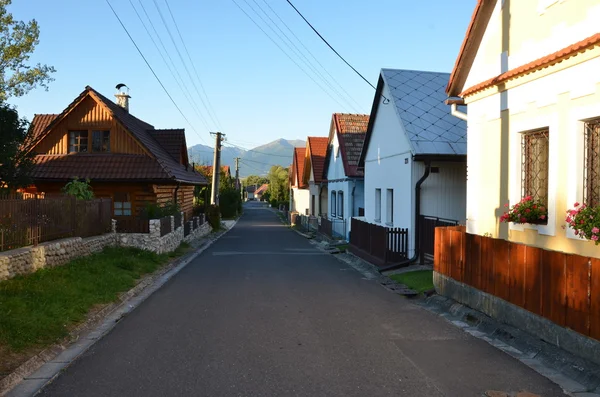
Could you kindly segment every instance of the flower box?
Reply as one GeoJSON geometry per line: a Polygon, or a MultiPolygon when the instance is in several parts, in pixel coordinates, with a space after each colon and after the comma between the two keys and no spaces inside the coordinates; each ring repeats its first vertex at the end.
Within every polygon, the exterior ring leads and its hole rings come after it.
{"type": "Polygon", "coordinates": [[[548,221],[548,212],[545,204],[539,200],[534,200],[531,196],[527,196],[510,208],[508,203],[504,206],[509,209],[500,217],[500,221],[506,223],[511,222],[517,224],[526,224],[545,225],[548,221]]]}
{"type": "Polygon", "coordinates": [[[579,204],[577,201],[574,205],[575,208],[567,210],[567,216],[565,220],[567,222],[567,226],[573,229],[575,235],[581,238],[594,241],[597,246],[600,242],[600,206],[592,207],[585,204],[579,204]]]}

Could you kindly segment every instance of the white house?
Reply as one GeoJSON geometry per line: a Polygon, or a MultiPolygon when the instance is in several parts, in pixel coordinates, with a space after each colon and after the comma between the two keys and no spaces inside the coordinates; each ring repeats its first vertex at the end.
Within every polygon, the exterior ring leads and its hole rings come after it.
{"type": "MultiPolygon", "coordinates": [[[[465,222],[466,206],[466,158],[467,146],[465,121],[451,115],[444,102],[447,98],[445,90],[449,77],[448,73],[402,70],[382,69],[378,84],[359,165],[364,168],[365,221],[383,226],[407,228],[409,232],[409,257],[416,255],[415,247],[419,248],[419,221],[421,215],[434,218],[442,218],[459,222],[465,222]]],[[[431,227],[423,238],[432,247],[433,231],[431,227]]]]}
{"type": "Polygon", "coordinates": [[[318,217],[327,212],[327,185],[323,183],[323,174],[328,137],[307,137],[307,147],[306,145],[303,179],[305,185],[308,185],[310,194],[309,203],[309,215],[313,217],[318,217]]]}
{"type": "Polygon", "coordinates": [[[306,148],[294,148],[293,161],[290,172],[290,212],[297,212],[302,215],[309,215],[309,207],[310,195],[308,185],[305,185],[303,180],[305,156],[306,148]]]}
{"type": "Polygon", "coordinates": [[[328,218],[332,223],[332,234],[349,240],[350,219],[355,216],[362,216],[364,212],[364,172],[358,169],[358,164],[366,133],[369,119],[369,115],[335,113],[332,117],[328,140],[328,146],[325,164],[325,173],[324,177],[327,183],[329,194],[329,200],[328,218]]]}

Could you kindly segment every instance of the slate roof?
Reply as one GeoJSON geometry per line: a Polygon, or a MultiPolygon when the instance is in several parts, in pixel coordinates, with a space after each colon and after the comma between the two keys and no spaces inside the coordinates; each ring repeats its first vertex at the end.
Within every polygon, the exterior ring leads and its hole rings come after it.
{"type": "MultiPolygon", "coordinates": [[[[102,180],[149,180],[167,182],[177,182],[193,184],[207,184],[206,179],[200,173],[194,172],[192,168],[180,163],[180,151],[175,152],[174,146],[182,143],[185,147],[185,135],[183,130],[157,130],[151,125],[139,119],[92,88],[87,86],[83,92],[62,112],[51,120],[49,115],[41,115],[34,117],[30,131],[34,140],[38,142],[42,139],[88,95],[105,106],[112,114],[150,154],[146,159],[113,153],[102,154],[96,153],[83,154],[45,155],[37,155],[34,160],[36,165],[34,172],[36,179],[64,180],[72,178],[72,173],[76,172],[78,177],[102,180]],[[132,160],[132,165],[123,166],[126,159],[132,160]],[[105,172],[99,175],[98,167],[105,172]],[[75,169],[68,169],[65,164],[75,169]],[[160,145],[159,140],[166,146],[160,145]]],[[[187,157],[183,160],[187,165],[187,157]]]]}
{"type": "Polygon", "coordinates": [[[323,174],[326,154],[328,146],[328,137],[308,137],[307,142],[307,148],[310,152],[311,159],[311,166],[313,171],[314,179],[314,183],[321,183],[323,180],[323,174]]]}
{"type": "MultiPolygon", "coordinates": [[[[304,164],[306,148],[300,148],[296,147],[294,150],[294,154],[292,168],[292,177],[297,175],[298,184],[297,188],[306,188],[303,181],[304,169],[304,164]]],[[[291,184],[294,186],[295,180],[292,180],[291,184]]]]}
{"type": "MultiPolygon", "coordinates": [[[[359,177],[364,176],[363,170],[358,170],[358,165],[366,134],[369,121],[369,115],[359,114],[351,114],[335,113],[333,116],[333,121],[335,125],[341,150],[342,159],[346,176],[351,177],[359,177]]],[[[324,169],[325,174],[328,169],[324,169]]]]}
{"type": "MultiPolygon", "coordinates": [[[[443,102],[448,98],[445,91],[450,75],[446,73],[389,69],[382,69],[381,75],[391,94],[390,103],[384,106],[395,106],[396,112],[405,130],[415,155],[467,155],[467,126],[465,121],[451,115],[449,107],[443,102]]],[[[459,110],[466,113],[466,106],[459,106],[459,110]]]]}

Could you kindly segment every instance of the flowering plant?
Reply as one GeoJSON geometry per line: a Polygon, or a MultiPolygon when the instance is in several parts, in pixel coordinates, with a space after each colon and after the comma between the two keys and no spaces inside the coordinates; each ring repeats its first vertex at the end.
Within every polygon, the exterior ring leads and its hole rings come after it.
{"type": "Polygon", "coordinates": [[[584,204],[580,204],[576,202],[573,209],[568,210],[566,219],[567,225],[573,229],[575,234],[582,238],[586,238],[595,242],[597,246],[600,242],[600,206],[596,207],[591,207],[584,204]]]}
{"type": "Polygon", "coordinates": [[[538,200],[534,200],[531,196],[527,196],[510,208],[508,203],[504,206],[509,209],[500,217],[500,222],[527,223],[539,224],[547,222],[548,211],[544,203],[538,200]]]}

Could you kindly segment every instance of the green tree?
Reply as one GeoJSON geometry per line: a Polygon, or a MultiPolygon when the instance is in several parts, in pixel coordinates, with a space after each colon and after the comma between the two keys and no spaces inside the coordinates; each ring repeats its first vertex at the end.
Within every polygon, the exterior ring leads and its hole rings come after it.
{"type": "Polygon", "coordinates": [[[272,166],[268,174],[269,186],[269,192],[271,200],[275,200],[278,202],[285,202],[289,201],[289,190],[288,186],[289,174],[289,169],[279,166],[272,166]]]}
{"type": "Polygon", "coordinates": [[[90,182],[89,178],[84,181],[75,178],[64,186],[62,190],[66,195],[70,195],[74,197],[79,200],[91,200],[95,197],[91,185],[90,187],[90,182]]]}
{"type": "Polygon", "coordinates": [[[33,167],[33,153],[28,153],[27,148],[24,144],[26,137],[28,126],[27,121],[20,119],[16,110],[5,104],[0,104],[0,188],[12,191],[32,184],[31,172],[33,167]]]}
{"type": "Polygon", "coordinates": [[[251,175],[246,178],[244,182],[244,186],[249,186],[256,185],[260,186],[266,183],[269,183],[269,179],[261,176],[255,175],[251,175]]]}
{"type": "Polygon", "coordinates": [[[39,85],[47,89],[47,84],[54,80],[49,76],[56,70],[51,66],[39,64],[29,65],[29,59],[39,42],[39,27],[35,19],[28,22],[14,20],[12,14],[7,11],[7,6],[11,5],[11,0],[0,0],[0,102],[4,102],[8,98],[12,96],[19,97],[39,85]]]}

